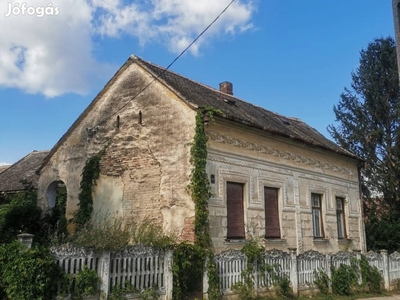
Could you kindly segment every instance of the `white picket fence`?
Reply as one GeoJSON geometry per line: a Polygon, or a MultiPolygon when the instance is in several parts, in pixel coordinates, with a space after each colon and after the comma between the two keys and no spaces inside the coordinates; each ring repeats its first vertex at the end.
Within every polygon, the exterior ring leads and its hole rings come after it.
{"type": "MultiPolygon", "coordinates": [[[[140,291],[147,288],[157,287],[157,291],[160,295],[160,299],[167,300],[172,299],[172,251],[163,251],[139,245],[127,248],[119,252],[113,253],[106,251],[102,252],[98,252],[67,244],[51,248],[52,253],[57,262],[67,274],[74,276],[85,267],[96,271],[100,279],[100,294],[106,299],[113,289],[118,288],[124,288],[128,285],[140,291]]],[[[74,288],[74,283],[69,289],[59,286],[59,294],[67,295],[72,293],[74,288]]]]}
{"type": "MultiPolygon", "coordinates": [[[[124,288],[128,285],[140,290],[156,286],[161,300],[172,300],[172,251],[163,251],[141,246],[134,246],[115,253],[94,251],[68,245],[51,248],[53,256],[66,273],[74,276],[85,267],[96,271],[100,279],[100,293],[105,299],[116,288],[124,288]]],[[[263,264],[275,267],[275,275],[288,278],[295,293],[305,290],[314,288],[315,271],[322,270],[330,277],[331,273],[331,266],[338,268],[341,264],[350,265],[353,259],[361,260],[361,252],[340,252],[333,255],[323,254],[313,250],[297,255],[295,249],[289,249],[289,253],[275,249],[264,252],[262,256],[263,264]]],[[[230,249],[215,255],[215,261],[219,275],[221,291],[225,294],[231,294],[233,284],[243,281],[242,273],[247,267],[247,258],[243,252],[230,249]]],[[[400,254],[396,252],[390,255],[383,249],[380,253],[372,252],[366,253],[367,262],[378,269],[382,275],[385,289],[389,290],[391,286],[395,285],[400,277],[400,254]]],[[[274,283],[269,272],[255,263],[254,268],[254,274],[255,286],[259,292],[268,290],[274,283]]],[[[73,292],[74,285],[67,291],[65,287],[59,286],[60,294],[67,295],[73,292]]],[[[203,293],[206,294],[208,289],[207,280],[207,273],[205,273],[203,284],[203,293]]]]}
{"type": "MultiPolygon", "coordinates": [[[[282,277],[284,276],[290,280],[292,288],[295,293],[305,290],[315,288],[314,284],[315,278],[315,271],[322,270],[330,277],[331,275],[331,266],[338,268],[341,264],[350,265],[353,259],[361,260],[361,252],[357,251],[353,252],[340,252],[333,255],[320,253],[312,250],[296,256],[296,249],[289,249],[289,253],[278,250],[274,250],[266,251],[263,256],[264,263],[271,266],[278,265],[278,275],[282,277]]],[[[220,288],[224,294],[228,294],[233,293],[231,289],[234,284],[239,282],[243,282],[243,276],[240,275],[242,271],[246,269],[247,260],[245,255],[240,250],[228,250],[220,253],[215,256],[215,260],[220,279],[220,288]]],[[[382,275],[385,289],[390,290],[400,277],[400,254],[396,252],[388,256],[387,250],[382,250],[378,253],[371,251],[365,254],[369,265],[376,267],[382,275]]],[[[256,289],[260,292],[270,288],[273,284],[270,274],[267,272],[262,273],[256,263],[254,266],[254,277],[256,289]]]]}

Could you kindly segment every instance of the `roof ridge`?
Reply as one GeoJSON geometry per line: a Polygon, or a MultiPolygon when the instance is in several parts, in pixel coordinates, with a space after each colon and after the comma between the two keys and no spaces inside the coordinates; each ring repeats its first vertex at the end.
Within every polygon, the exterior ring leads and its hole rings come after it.
{"type": "MultiPolygon", "coordinates": [[[[134,54],[133,54],[129,57],[133,59],[134,59],[140,63],[142,62],[142,63],[150,65],[159,69],[163,72],[168,72],[180,77],[184,79],[211,90],[211,91],[216,92],[224,96],[225,97],[230,97],[243,102],[250,105],[254,106],[274,114],[280,117],[285,117],[285,118],[305,123],[305,122],[298,118],[290,116],[283,115],[279,113],[269,110],[264,107],[254,104],[245,100],[234,95],[228,94],[219,90],[219,89],[213,87],[198,81],[194,80],[176,72],[149,61],[145,60],[142,58],[134,54]]],[[[162,76],[160,76],[149,70],[151,72],[158,78],[162,78],[162,76]]]]}
{"type": "Polygon", "coordinates": [[[168,72],[180,77],[186,80],[188,80],[194,83],[202,86],[212,90],[212,91],[217,92],[226,96],[228,96],[248,103],[250,103],[233,95],[225,93],[219,90],[218,89],[203,83],[184,76],[176,72],[169,69],[167,69],[159,65],[149,61],[147,61],[135,55],[132,55],[133,57],[138,59],[140,61],[150,65],[154,67],[158,68],[162,71],[168,72]]]}
{"type": "Polygon", "coordinates": [[[131,58],[144,68],[158,80],[177,93],[184,101],[197,107],[210,106],[220,109],[226,118],[257,128],[295,140],[349,156],[353,158],[358,158],[357,156],[341,147],[312,127],[300,119],[295,117],[283,115],[242,99],[234,95],[230,95],[215,88],[189,78],[151,62],[145,60],[135,55],[131,55],[131,58]],[[229,99],[234,100],[233,103],[229,103],[229,99]]]}

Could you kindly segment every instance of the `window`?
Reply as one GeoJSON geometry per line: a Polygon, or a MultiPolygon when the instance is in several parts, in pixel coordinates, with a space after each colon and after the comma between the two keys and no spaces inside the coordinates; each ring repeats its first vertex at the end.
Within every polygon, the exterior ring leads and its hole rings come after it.
{"type": "Polygon", "coordinates": [[[244,185],[241,183],[231,182],[227,182],[227,239],[245,239],[244,220],[244,208],[243,195],[244,185]]]}
{"type": "Polygon", "coordinates": [[[264,191],[265,213],[265,238],[280,238],[279,214],[278,203],[278,189],[274,188],[264,187],[264,191]]]}
{"type": "Polygon", "coordinates": [[[345,226],[344,209],[344,199],[339,197],[336,197],[336,208],[337,220],[337,224],[338,238],[341,239],[346,238],[345,226]]]}
{"type": "Polygon", "coordinates": [[[318,194],[311,194],[312,208],[312,216],[313,230],[313,234],[314,238],[322,238],[324,237],[323,232],[322,219],[321,204],[322,200],[321,202],[322,195],[318,194]]]}

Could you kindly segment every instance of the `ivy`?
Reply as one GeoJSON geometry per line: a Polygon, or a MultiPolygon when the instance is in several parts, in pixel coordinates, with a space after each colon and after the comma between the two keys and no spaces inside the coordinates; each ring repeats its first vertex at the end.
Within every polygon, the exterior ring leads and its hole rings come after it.
{"type": "Polygon", "coordinates": [[[208,178],[206,173],[207,153],[207,138],[204,127],[204,115],[208,112],[199,110],[196,116],[196,125],[194,139],[190,152],[191,156],[190,162],[193,166],[191,177],[191,181],[189,187],[191,191],[192,198],[195,204],[195,220],[194,224],[195,238],[195,243],[204,249],[211,249],[211,239],[209,229],[209,223],[208,200],[211,196],[208,178]]]}
{"type": "Polygon", "coordinates": [[[219,289],[219,281],[218,272],[215,264],[210,233],[209,220],[208,201],[211,195],[208,178],[206,173],[207,153],[207,136],[205,132],[204,118],[207,114],[212,121],[214,113],[222,113],[210,107],[203,107],[197,111],[195,122],[195,133],[190,152],[190,162],[193,167],[191,174],[189,187],[195,206],[195,219],[194,224],[195,242],[193,246],[186,243],[177,246],[174,251],[174,285],[173,290],[174,292],[173,299],[186,299],[189,291],[198,288],[195,286],[190,286],[194,281],[201,282],[201,277],[204,267],[207,261],[209,291],[208,289],[208,299],[213,300],[221,299],[222,295],[219,289]]]}
{"type": "Polygon", "coordinates": [[[79,208],[75,215],[74,221],[78,228],[83,225],[90,220],[91,215],[93,210],[93,191],[100,174],[100,162],[101,158],[105,151],[105,148],[95,155],[87,159],[81,175],[80,192],[78,196],[79,202],[79,208]]]}

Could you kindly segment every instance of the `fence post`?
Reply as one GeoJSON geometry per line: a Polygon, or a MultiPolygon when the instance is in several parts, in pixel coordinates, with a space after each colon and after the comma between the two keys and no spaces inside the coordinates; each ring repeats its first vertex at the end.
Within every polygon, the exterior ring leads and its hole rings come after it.
{"type": "Polygon", "coordinates": [[[207,256],[205,260],[204,270],[205,270],[203,274],[202,289],[203,298],[201,299],[207,300],[208,298],[208,291],[209,287],[208,280],[208,266],[209,256],[207,256]]]}
{"type": "Polygon", "coordinates": [[[353,250],[354,253],[355,251],[358,266],[360,270],[358,278],[358,284],[361,285],[362,285],[362,280],[363,280],[362,276],[361,267],[361,250],[353,250]]]}
{"type": "Polygon", "coordinates": [[[380,253],[383,259],[383,272],[384,288],[388,291],[390,290],[389,271],[389,265],[388,254],[387,250],[380,250],[380,253]]]}
{"type": "Polygon", "coordinates": [[[332,286],[331,281],[332,273],[331,275],[332,258],[332,254],[328,254],[330,253],[326,254],[326,273],[329,279],[329,286],[328,288],[329,292],[332,292],[332,286]]]}
{"type": "Polygon", "coordinates": [[[110,291],[110,252],[108,251],[104,251],[101,257],[100,268],[100,274],[101,288],[100,286],[101,297],[104,297],[104,299],[107,299],[110,291]]]}
{"type": "Polygon", "coordinates": [[[173,290],[173,273],[172,268],[173,252],[172,250],[168,250],[165,254],[164,265],[164,272],[165,284],[166,300],[172,300],[173,290]]]}
{"type": "Polygon", "coordinates": [[[298,285],[297,258],[297,248],[288,248],[288,249],[290,252],[291,261],[290,274],[290,281],[292,284],[293,291],[295,295],[298,295],[298,285]]]}
{"type": "Polygon", "coordinates": [[[21,244],[25,245],[29,248],[31,248],[34,235],[33,234],[23,233],[18,235],[17,234],[18,240],[21,244]]]}

